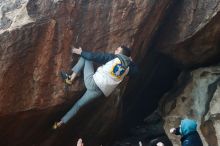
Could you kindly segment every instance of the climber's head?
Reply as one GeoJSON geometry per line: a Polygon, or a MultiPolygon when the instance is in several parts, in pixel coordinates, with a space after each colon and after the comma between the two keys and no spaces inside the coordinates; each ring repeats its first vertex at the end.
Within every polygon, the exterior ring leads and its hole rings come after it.
{"type": "Polygon", "coordinates": [[[114,54],[122,54],[128,57],[132,56],[131,55],[131,49],[127,47],[122,45],[123,46],[118,47],[115,51],[114,54]]]}

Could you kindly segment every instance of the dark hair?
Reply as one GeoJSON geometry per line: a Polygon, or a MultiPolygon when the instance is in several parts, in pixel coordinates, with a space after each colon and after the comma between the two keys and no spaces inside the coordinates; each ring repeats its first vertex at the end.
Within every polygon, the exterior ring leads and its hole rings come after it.
{"type": "Polygon", "coordinates": [[[123,48],[122,49],[121,54],[126,55],[128,57],[132,56],[131,55],[131,49],[123,45],[119,47],[123,48]]]}

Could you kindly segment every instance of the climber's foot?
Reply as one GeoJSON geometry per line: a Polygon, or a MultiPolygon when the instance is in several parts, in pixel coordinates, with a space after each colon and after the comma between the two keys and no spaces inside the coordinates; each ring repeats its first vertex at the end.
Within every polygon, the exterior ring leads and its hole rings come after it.
{"type": "Polygon", "coordinates": [[[63,122],[61,121],[57,122],[55,122],[53,126],[54,131],[55,130],[59,128],[63,125],[63,122]]]}
{"type": "Polygon", "coordinates": [[[62,79],[66,84],[71,85],[72,83],[70,76],[70,74],[69,76],[66,72],[62,71],[61,70],[60,75],[62,79]]]}

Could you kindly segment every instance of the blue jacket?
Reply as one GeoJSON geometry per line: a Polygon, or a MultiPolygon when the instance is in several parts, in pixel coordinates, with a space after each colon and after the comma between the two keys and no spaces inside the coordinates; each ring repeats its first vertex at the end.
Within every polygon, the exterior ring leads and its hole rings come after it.
{"type": "MultiPolygon", "coordinates": [[[[104,64],[111,60],[112,60],[117,57],[122,61],[120,62],[124,62],[124,61],[123,57],[119,57],[124,55],[117,55],[109,53],[92,52],[90,51],[82,51],[81,56],[86,59],[97,63],[104,64]]],[[[128,61],[130,62],[128,63],[129,69],[128,76],[133,77],[137,76],[138,72],[138,68],[136,64],[132,61],[128,61]]]]}
{"type": "Polygon", "coordinates": [[[181,121],[180,127],[176,128],[176,133],[174,134],[179,135],[181,135],[181,142],[182,146],[203,146],[202,141],[196,129],[197,129],[197,125],[196,121],[189,119],[185,119],[181,121]]]}

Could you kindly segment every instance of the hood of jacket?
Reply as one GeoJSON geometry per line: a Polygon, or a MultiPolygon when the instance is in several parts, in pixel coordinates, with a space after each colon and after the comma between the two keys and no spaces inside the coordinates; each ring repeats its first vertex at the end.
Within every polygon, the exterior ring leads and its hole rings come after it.
{"type": "Polygon", "coordinates": [[[118,57],[122,64],[122,66],[124,66],[126,68],[129,66],[131,61],[130,58],[122,54],[117,54],[116,56],[118,57]]]}
{"type": "Polygon", "coordinates": [[[197,129],[197,124],[195,120],[187,119],[185,119],[181,121],[180,128],[180,132],[182,136],[183,134],[183,136],[188,134],[192,132],[195,132],[197,129]]]}

